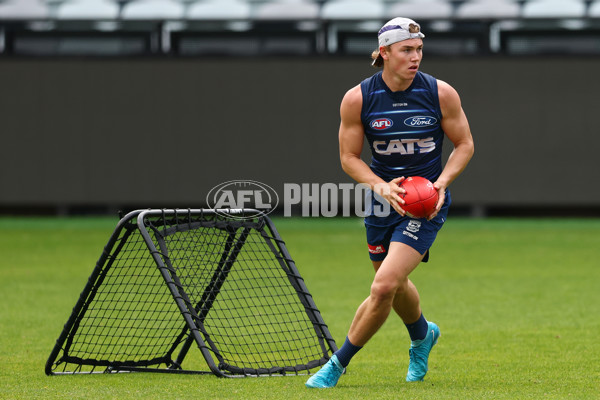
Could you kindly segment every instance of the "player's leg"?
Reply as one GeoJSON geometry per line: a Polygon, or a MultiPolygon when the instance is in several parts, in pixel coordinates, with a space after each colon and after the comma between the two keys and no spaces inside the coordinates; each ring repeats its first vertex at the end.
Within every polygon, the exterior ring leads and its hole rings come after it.
{"type": "MultiPolygon", "coordinates": [[[[423,340],[426,336],[428,332],[428,323],[423,315],[420,305],[420,297],[417,288],[409,278],[406,287],[400,287],[396,293],[393,303],[393,308],[396,313],[402,320],[408,330],[411,341],[423,340]]],[[[382,262],[372,262],[376,271],[382,262]]]]}
{"type": "MultiPolygon", "coordinates": [[[[410,279],[408,279],[407,286],[399,287],[394,297],[393,306],[392,306],[397,315],[401,318],[404,323],[408,325],[413,324],[421,317],[420,297],[417,288],[410,279]]],[[[380,268],[382,261],[372,261],[375,271],[376,271],[380,268]]]]}
{"type": "MultiPolygon", "coordinates": [[[[405,284],[399,286],[393,301],[393,308],[403,321],[409,332],[411,340],[411,347],[409,351],[410,360],[406,380],[409,381],[422,381],[427,372],[428,368],[428,360],[432,347],[436,344],[440,334],[439,328],[432,322],[427,321],[423,316],[420,305],[420,298],[417,290],[414,284],[408,278],[405,284]]],[[[381,266],[381,262],[373,262],[374,267],[377,271],[381,266]]],[[[389,247],[392,248],[394,241],[389,247]]]]}
{"type": "Polygon", "coordinates": [[[409,308],[416,306],[420,311],[416,289],[408,279],[409,274],[415,269],[422,259],[422,255],[406,244],[397,242],[391,242],[388,253],[377,269],[371,288],[370,295],[360,306],[351,325],[348,335],[349,340],[355,345],[362,346],[373,336],[386,320],[392,308],[397,308],[410,319],[412,315],[417,313],[409,308]],[[398,294],[408,304],[396,304],[395,298],[398,294]]]}
{"type": "Polygon", "coordinates": [[[352,323],[345,343],[319,371],[306,382],[306,386],[310,388],[329,388],[335,386],[344,369],[348,364],[353,356],[360,350],[385,322],[393,306],[394,299],[398,290],[402,292],[409,290],[408,275],[416,268],[423,256],[407,245],[397,242],[390,245],[388,254],[377,270],[371,288],[370,295],[358,308],[352,323]]]}
{"type": "Polygon", "coordinates": [[[371,295],[359,306],[344,345],[336,352],[325,366],[307,381],[307,387],[331,387],[335,386],[344,369],[352,358],[383,324],[392,308],[400,315],[407,325],[410,334],[414,327],[428,327],[425,339],[412,341],[410,353],[411,359],[407,376],[407,381],[422,380],[427,370],[428,355],[440,334],[438,328],[435,324],[425,321],[421,313],[418,293],[408,276],[423,259],[423,256],[432,244],[437,233],[444,223],[450,201],[449,193],[447,193],[447,201],[438,215],[431,222],[406,218],[396,225],[387,227],[376,226],[365,223],[367,230],[367,239],[371,260],[380,262],[376,266],[377,271],[371,289],[371,295]],[[407,322],[414,319],[415,323],[407,322]]]}

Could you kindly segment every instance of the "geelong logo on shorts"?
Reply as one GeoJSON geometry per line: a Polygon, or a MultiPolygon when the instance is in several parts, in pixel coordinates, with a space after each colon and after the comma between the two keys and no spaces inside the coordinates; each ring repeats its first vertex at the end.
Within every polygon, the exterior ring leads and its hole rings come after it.
{"type": "Polygon", "coordinates": [[[416,220],[410,220],[407,226],[406,230],[403,231],[403,235],[407,236],[413,239],[413,240],[417,240],[420,238],[414,234],[418,233],[421,226],[421,222],[416,220]]]}
{"type": "Polygon", "coordinates": [[[370,123],[371,128],[378,130],[382,130],[390,128],[393,124],[393,121],[387,118],[381,118],[373,120],[370,123]]]}
{"type": "Polygon", "coordinates": [[[417,220],[410,220],[408,224],[406,229],[411,232],[416,233],[418,232],[421,226],[421,222],[417,220]]]}

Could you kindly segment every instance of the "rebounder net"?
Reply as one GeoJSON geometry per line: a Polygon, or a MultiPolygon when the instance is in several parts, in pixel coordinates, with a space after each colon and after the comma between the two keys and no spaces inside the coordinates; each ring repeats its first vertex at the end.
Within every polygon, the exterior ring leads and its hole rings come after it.
{"type": "Polygon", "coordinates": [[[337,348],[304,282],[272,222],[267,216],[247,211],[177,210],[141,210],[130,213],[120,221],[104,250],[56,344],[46,364],[46,374],[141,371],[184,373],[213,373],[219,377],[301,374],[323,365],[337,348]],[[192,349],[206,362],[193,364],[192,349]]]}

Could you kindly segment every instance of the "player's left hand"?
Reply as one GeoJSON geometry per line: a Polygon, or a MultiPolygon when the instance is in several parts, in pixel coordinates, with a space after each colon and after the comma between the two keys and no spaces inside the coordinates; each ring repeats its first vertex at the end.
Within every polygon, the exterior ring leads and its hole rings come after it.
{"type": "Polygon", "coordinates": [[[445,201],[445,196],[446,186],[436,181],[437,182],[433,183],[434,188],[438,191],[438,201],[436,205],[435,209],[432,214],[430,214],[426,219],[431,220],[436,217],[439,212],[441,209],[445,201]]]}

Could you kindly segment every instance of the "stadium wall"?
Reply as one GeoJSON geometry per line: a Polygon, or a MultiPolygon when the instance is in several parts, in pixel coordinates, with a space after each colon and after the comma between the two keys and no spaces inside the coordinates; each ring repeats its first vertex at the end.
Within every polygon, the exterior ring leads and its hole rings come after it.
{"type": "MultiPolygon", "coordinates": [[[[281,194],[284,183],[351,183],[339,166],[337,138],[340,101],[346,90],[374,72],[368,59],[317,57],[313,58],[139,59],[67,59],[13,58],[0,60],[0,105],[2,136],[0,163],[0,209],[3,213],[33,210],[115,209],[122,207],[203,207],[208,190],[227,180],[256,180],[271,186],[281,194]]],[[[600,68],[600,58],[565,58],[471,57],[467,58],[426,58],[420,69],[452,84],[459,91],[476,141],[476,154],[469,168],[453,186],[454,206],[482,214],[491,209],[530,208],[569,208],[599,210],[600,206],[600,187],[595,184],[599,169],[598,98],[600,80],[594,78],[600,68]]]]}

